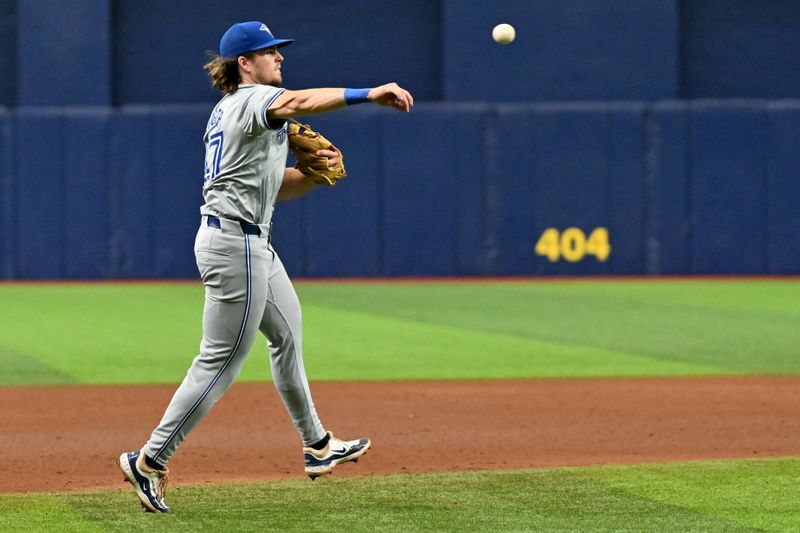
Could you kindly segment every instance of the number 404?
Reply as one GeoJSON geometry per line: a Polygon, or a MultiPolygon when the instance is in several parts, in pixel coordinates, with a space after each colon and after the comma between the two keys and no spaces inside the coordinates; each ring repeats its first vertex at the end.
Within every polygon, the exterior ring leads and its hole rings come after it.
{"type": "Polygon", "coordinates": [[[611,252],[608,230],[603,227],[594,228],[588,237],[580,228],[570,227],[561,232],[555,228],[547,228],[540,237],[535,247],[536,254],[547,257],[549,261],[556,262],[560,259],[570,262],[577,262],[582,260],[587,256],[592,256],[602,262],[607,260],[611,252]]]}

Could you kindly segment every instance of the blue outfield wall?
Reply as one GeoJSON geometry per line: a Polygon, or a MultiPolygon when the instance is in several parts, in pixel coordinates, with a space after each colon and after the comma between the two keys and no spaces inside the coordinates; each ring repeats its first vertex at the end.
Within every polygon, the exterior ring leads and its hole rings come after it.
{"type": "Polygon", "coordinates": [[[273,0],[191,0],[0,0],[0,106],[128,105],[147,104],[212,104],[218,97],[202,68],[208,50],[216,50],[222,33],[235,21],[262,19],[277,35],[297,39],[283,51],[285,87],[368,87],[395,80],[413,92],[417,101],[486,102],[657,100],[712,98],[800,99],[800,47],[798,43],[800,4],[797,0],[492,0],[306,0],[301,10],[273,0]],[[491,38],[492,27],[501,22],[514,23],[518,38],[508,46],[497,45],[491,38]]]}
{"type": "Polygon", "coordinates": [[[776,102],[767,106],[769,143],[766,149],[769,155],[766,162],[766,192],[765,196],[766,212],[766,251],[768,272],[777,273],[796,273],[800,268],[800,210],[800,134],[800,106],[793,103],[776,102]]]}
{"type": "Polygon", "coordinates": [[[756,98],[773,99],[798,97],[800,46],[798,39],[798,29],[800,22],[800,2],[793,0],[754,1],[750,0],[680,0],[678,23],[681,39],[679,66],[680,74],[679,98],[756,98]]]}
{"type": "Polygon", "coordinates": [[[572,100],[650,100],[676,98],[678,91],[678,67],[679,49],[678,2],[661,0],[571,0],[567,1],[537,0],[498,1],[472,0],[443,0],[442,41],[444,99],[450,101],[485,101],[498,102],[572,100]],[[517,31],[514,43],[501,47],[489,37],[494,26],[502,22],[512,23],[517,31]]]}
{"type": "Polygon", "coordinates": [[[76,0],[70,1],[38,0],[18,0],[16,7],[17,23],[16,27],[17,45],[16,71],[12,77],[17,80],[16,104],[20,106],[77,105],[108,105],[112,104],[111,59],[112,38],[110,25],[111,5],[107,0],[76,0]]]}
{"type": "MultiPolygon", "coordinates": [[[[409,115],[363,106],[308,120],[342,148],[350,176],[333,189],[319,189],[300,200],[278,204],[273,241],[289,272],[294,276],[688,274],[799,274],[800,270],[800,101],[702,101],[518,104],[419,104],[409,115]]],[[[192,247],[201,203],[203,146],[201,141],[209,106],[132,106],[128,107],[20,108],[0,113],[0,278],[196,278],[192,247]]]]}
{"type": "Polygon", "coordinates": [[[13,236],[16,229],[14,218],[14,201],[13,197],[15,188],[13,174],[15,149],[14,136],[14,116],[0,107],[0,278],[9,278],[15,276],[14,259],[16,251],[13,245],[13,236]]]}
{"type": "Polygon", "coordinates": [[[643,272],[641,227],[644,215],[642,152],[643,104],[543,104],[534,106],[499,106],[495,127],[498,147],[490,175],[498,201],[493,217],[498,222],[494,231],[498,249],[493,267],[504,274],[630,274],[643,272]],[[605,228],[614,238],[612,261],[600,261],[588,256],[574,262],[567,260],[549,261],[534,253],[534,245],[548,227],[562,231],[572,227],[579,228],[587,237],[597,228],[605,228]]]}

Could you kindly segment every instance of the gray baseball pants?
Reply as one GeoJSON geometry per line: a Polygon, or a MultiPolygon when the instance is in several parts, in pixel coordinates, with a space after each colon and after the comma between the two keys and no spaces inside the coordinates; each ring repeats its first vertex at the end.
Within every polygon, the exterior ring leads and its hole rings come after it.
{"type": "Polygon", "coordinates": [[[244,227],[237,222],[220,218],[211,222],[220,228],[210,226],[208,216],[203,216],[195,244],[196,261],[205,287],[205,302],[203,318],[203,336],[200,349],[180,386],[175,393],[161,421],[144,447],[145,454],[160,464],[165,465],[187,434],[206,414],[235,380],[259,330],[268,340],[273,381],[305,445],[315,443],[326,435],[314,407],[307,380],[302,357],[302,336],[300,304],[291,282],[279,258],[270,245],[268,225],[244,227]]]}

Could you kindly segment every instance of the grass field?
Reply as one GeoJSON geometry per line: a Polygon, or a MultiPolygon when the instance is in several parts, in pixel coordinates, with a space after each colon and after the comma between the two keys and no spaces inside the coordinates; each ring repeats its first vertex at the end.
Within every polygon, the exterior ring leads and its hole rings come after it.
{"type": "MultiPolygon", "coordinates": [[[[375,284],[298,284],[304,315],[306,366],[312,380],[361,380],[765,374],[800,374],[800,283],[793,281],[739,281],[646,281],[375,284]]],[[[329,479],[314,483],[296,481],[171,488],[168,497],[173,515],[155,516],[142,514],[127,490],[0,495],[0,530],[116,531],[279,530],[395,530],[763,531],[800,531],[800,457],[624,466],[329,479]]],[[[199,342],[202,289],[194,284],[9,285],[0,285],[0,385],[143,383],[178,383],[182,378],[199,342]]],[[[258,340],[240,379],[267,380],[266,345],[258,340]]]]}
{"type": "Polygon", "coordinates": [[[0,495],[0,528],[10,531],[48,530],[69,531],[390,531],[511,531],[536,530],[607,531],[796,531],[800,525],[800,458],[644,465],[638,466],[388,476],[377,478],[330,478],[313,483],[300,481],[173,488],[169,493],[170,515],[148,515],[132,504],[130,491],[79,492],[54,494],[0,495]]]}
{"type": "MultiPolygon", "coordinates": [[[[307,370],[311,380],[457,379],[474,378],[771,374],[800,374],[800,283],[789,281],[707,281],[603,282],[416,284],[297,284],[304,311],[304,338],[307,370]]],[[[173,383],[181,380],[199,345],[203,292],[199,284],[66,285],[0,285],[0,306],[3,326],[0,330],[0,385],[91,383],[173,383]]],[[[266,344],[260,336],[239,379],[269,380],[266,344]]]]}

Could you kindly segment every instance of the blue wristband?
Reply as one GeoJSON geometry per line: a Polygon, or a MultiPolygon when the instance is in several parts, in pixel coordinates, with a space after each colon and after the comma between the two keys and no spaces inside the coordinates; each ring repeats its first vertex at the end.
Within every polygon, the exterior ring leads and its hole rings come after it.
{"type": "Polygon", "coordinates": [[[344,89],[344,97],[346,105],[350,105],[369,102],[368,95],[371,89],[372,88],[355,89],[349,88],[344,89]]]}

